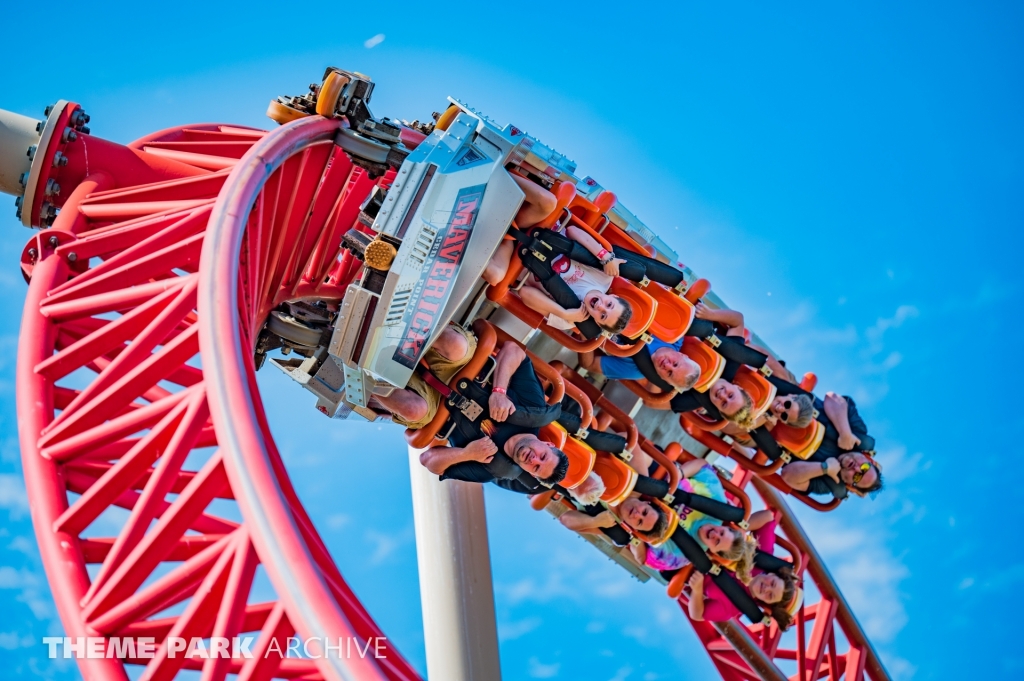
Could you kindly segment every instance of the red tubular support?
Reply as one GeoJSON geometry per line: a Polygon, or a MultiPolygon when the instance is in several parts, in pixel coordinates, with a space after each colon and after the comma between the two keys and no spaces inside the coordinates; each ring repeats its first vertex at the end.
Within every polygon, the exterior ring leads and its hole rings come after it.
{"type": "Polygon", "coordinates": [[[702,431],[709,432],[719,431],[726,427],[728,423],[726,419],[712,420],[694,412],[685,412],[680,415],[680,425],[685,428],[689,426],[702,431]]]}
{"type": "Polygon", "coordinates": [[[676,392],[666,393],[668,392],[653,393],[648,390],[636,380],[621,380],[620,382],[638,397],[642,399],[645,406],[652,409],[665,410],[669,409],[671,399],[675,396],[676,392]]]}
{"type": "Polygon", "coordinates": [[[641,436],[639,442],[641,449],[653,459],[662,469],[666,471],[669,477],[669,493],[673,494],[678,487],[679,482],[681,478],[681,473],[679,469],[667,455],[655,446],[652,442],[641,436]]]}
{"type": "Polygon", "coordinates": [[[564,389],[566,394],[580,405],[581,409],[581,429],[588,430],[594,421],[593,406],[590,400],[586,394],[570,381],[563,381],[564,389]]]}
{"type": "MultiPolygon", "coordinates": [[[[784,463],[781,458],[766,465],[760,463],[756,460],[751,460],[733,450],[732,446],[710,432],[695,427],[687,420],[681,418],[680,423],[687,434],[705,446],[721,455],[733,459],[741,467],[763,477],[778,477],[773,475],[784,463]]],[[[759,451],[755,458],[763,461],[768,459],[759,451]]]]}

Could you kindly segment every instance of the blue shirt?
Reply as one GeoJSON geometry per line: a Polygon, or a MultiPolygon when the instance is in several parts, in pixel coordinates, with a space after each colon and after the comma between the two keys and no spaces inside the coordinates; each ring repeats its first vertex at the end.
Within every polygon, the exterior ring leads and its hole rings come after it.
{"type": "MultiPolygon", "coordinates": [[[[602,356],[599,361],[600,372],[608,379],[627,380],[638,380],[644,377],[631,357],[624,357],[602,356]]],[[[672,345],[654,337],[648,345],[648,349],[652,355],[661,348],[666,347],[679,351],[683,343],[682,339],[672,345]]]]}

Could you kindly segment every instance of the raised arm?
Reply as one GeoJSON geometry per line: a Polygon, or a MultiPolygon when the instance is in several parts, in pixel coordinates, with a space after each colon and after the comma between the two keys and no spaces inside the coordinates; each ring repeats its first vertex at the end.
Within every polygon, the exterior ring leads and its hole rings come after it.
{"type": "Polygon", "coordinates": [[[739,311],[727,309],[711,309],[701,301],[696,304],[696,317],[719,323],[729,328],[726,335],[733,336],[742,336],[744,328],[744,317],[739,311]]]}
{"type": "Polygon", "coordinates": [[[489,413],[492,419],[498,422],[504,422],[516,409],[512,402],[506,395],[506,391],[513,374],[527,357],[526,353],[518,344],[511,341],[506,341],[501,348],[497,356],[493,380],[493,390],[489,398],[489,413]]]}
{"type": "Polygon", "coordinates": [[[532,309],[545,315],[552,314],[570,322],[582,321],[588,317],[585,308],[581,303],[580,308],[573,310],[567,310],[559,305],[546,293],[531,286],[524,286],[520,291],[520,297],[525,304],[532,309]]]}
{"type": "Polygon", "coordinates": [[[613,515],[608,510],[604,511],[596,516],[591,516],[583,512],[570,510],[559,516],[559,522],[568,529],[581,533],[585,533],[595,531],[602,528],[609,528],[613,527],[617,524],[613,515]]]}
{"type": "Polygon", "coordinates": [[[702,621],[704,618],[704,574],[695,570],[690,577],[688,584],[691,586],[691,593],[688,606],[688,613],[691,619],[695,621],[702,621]]]}
{"type": "Polygon", "coordinates": [[[807,491],[809,481],[826,473],[838,482],[840,466],[836,459],[830,457],[825,463],[824,469],[821,462],[809,461],[799,461],[786,464],[781,470],[780,474],[783,480],[792,488],[799,491],[807,491]]]}
{"type": "Polygon", "coordinates": [[[600,361],[595,352],[591,351],[587,352],[578,353],[578,357],[579,365],[589,372],[600,371],[600,361]]]}
{"type": "Polygon", "coordinates": [[[566,234],[569,238],[583,246],[589,252],[596,257],[600,258],[600,253],[605,250],[603,246],[586,231],[575,226],[569,225],[566,230],[566,234]]]}
{"type": "Polygon", "coordinates": [[[760,529],[771,522],[774,518],[774,514],[772,510],[768,509],[764,509],[755,512],[750,515],[748,522],[748,529],[752,532],[760,529]]]}
{"type": "Polygon", "coordinates": [[[862,440],[852,432],[848,414],[848,403],[845,398],[832,392],[827,392],[824,402],[824,407],[826,415],[836,428],[839,433],[838,443],[840,448],[846,451],[852,451],[862,440]]]}
{"type": "Polygon", "coordinates": [[[475,461],[485,464],[491,462],[497,451],[497,447],[489,437],[483,437],[468,444],[462,448],[457,447],[439,446],[433,447],[420,454],[420,463],[431,472],[437,475],[442,475],[450,466],[467,461],[475,461]]]}
{"type": "Polygon", "coordinates": [[[707,465],[704,459],[697,458],[681,463],[681,472],[683,478],[691,478],[697,474],[706,465],[707,465]]]}
{"type": "Polygon", "coordinates": [[[601,261],[605,273],[611,276],[618,276],[619,272],[618,265],[626,261],[619,258],[615,258],[613,254],[606,249],[586,231],[577,227],[571,225],[566,228],[566,234],[569,238],[583,246],[585,249],[601,261]]]}

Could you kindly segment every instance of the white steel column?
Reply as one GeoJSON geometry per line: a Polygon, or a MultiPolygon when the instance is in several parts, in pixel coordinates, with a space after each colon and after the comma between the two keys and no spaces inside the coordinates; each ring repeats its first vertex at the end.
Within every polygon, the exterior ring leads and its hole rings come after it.
{"type": "Polygon", "coordinates": [[[420,450],[410,448],[409,453],[416,540],[428,675],[429,681],[500,681],[500,671],[493,590],[482,485],[451,480],[442,482],[419,463],[420,450]]]}

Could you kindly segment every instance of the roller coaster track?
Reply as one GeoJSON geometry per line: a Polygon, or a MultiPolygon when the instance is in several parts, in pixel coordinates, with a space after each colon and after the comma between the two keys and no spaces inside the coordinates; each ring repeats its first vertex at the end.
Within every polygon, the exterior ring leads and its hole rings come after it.
{"type": "MultiPolygon", "coordinates": [[[[271,434],[255,380],[253,345],[268,312],[283,301],[304,297],[339,298],[359,266],[339,251],[340,236],[355,223],[359,205],[375,183],[331,141],[340,123],[315,116],[295,121],[269,132],[219,125],[186,126],[160,132],[128,146],[139,159],[167,161],[176,171],[140,181],[114,167],[87,167],[50,228],[37,232],[23,251],[22,268],[29,282],[18,349],[17,398],[23,465],[37,540],[59,614],[68,636],[152,636],[159,646],[153,659],[78,659],[81,672],[89,680],[128,679],[127,665],[141,665],[143,680],[171,679],[184,670],[199,670],[204,681],[235,675],[242,679],[413,680],[421,676],[390,646],[387,658],[329,656],[311,659],[265,655],[289,636],[369,639],[383,634],[343,578],[296,495],[271,434]],[[255,635],[251,659],[190,659],[167,652],[167,637],[231,637],[244,633],[255,635]],[[254,576],[262,565],[277,597],[253,603],[254,576]]],[[[774,626],[692,623],[723,679],[887,679],[886,672],[817,553],[776,491],[740,470],[735,481],[754,487],[769,504],[783,511],[782,530],[799,556],[806,585],[815,584],[818,600],[801,608],[790,646],[774,626]]]]}

